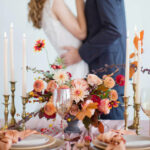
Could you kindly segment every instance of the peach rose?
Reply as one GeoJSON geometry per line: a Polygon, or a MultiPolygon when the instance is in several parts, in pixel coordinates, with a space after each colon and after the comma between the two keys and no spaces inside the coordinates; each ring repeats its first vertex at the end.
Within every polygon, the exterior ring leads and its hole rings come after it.
{"type": "Polygon", "coordinates": [[[108,88],[113,88],[115,86],[115,82],[113,78],[108,76],[104,78],[104,86],[108,88]]]}
{"type": "Polygon", "coordinates": [[[99,108],[98,108],[100,112],[104,113],[105,115],[110,113],[109,104],[109,99],[105,99],[101,100],[101,102],[99,108]]]}
{"type": "Polygon", "coordinates": [[[75,87],[80,86],[84,88],[82,89],[87,89],[89,87],[87,82],[83,79],[76,79],[71,82],[71,83],[73,87],[75,87]]]}
{"type": "Polygon", "coordinates": [[[101,85],[103,82],[99,77],[93,74],[89,74],[87,78],[88,85],[89,84],[92,86],[97,85],[101,85]]]}
{"type": "Polygon", "coordinates": [[[41,92],[44,88],[44,82],[41,80],[37,80],[35,81],[33,86],[35,91],[37,92],[41,92]]]}
{"type": "Polygon", "coordinates": [[[50,80],[52,81],[48,81],[50,82],[48,83],[46,91],[50,92],[54,92],[54,91],[57,87],[57,85],[55,81],[54,80],[50,80]]]}
{"type": "Polygon", "coordinates": [[[44,111],[46,115],[51,116],[55,113],[56,113],[56,109],[53,103],[52,102],[48,102],[44,107],[44,111]]]}
{"type": "Polygon", "coordinates": [[[116,101],[118,98],[118,94],[116,90],[111,90],[109,94],[110,101],[111,100],[116,101]]]}

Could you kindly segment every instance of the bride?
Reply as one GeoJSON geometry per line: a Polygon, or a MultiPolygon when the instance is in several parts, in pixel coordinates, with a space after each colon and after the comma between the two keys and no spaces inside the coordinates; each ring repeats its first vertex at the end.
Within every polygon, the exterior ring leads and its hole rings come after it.
{"type": "MultiPolygon", "coordinates": [[[[57,52],[59,56],[60,56],[68,50],[65,50],[65,46],[76,47],[74,48],[79,48],[82,42],[81,41],[85,39],[87,30],[86,27],[86,22],[84,12],[84,0],[76,0],[77,17],[73,15],[72,11],[67,7],[65,0],[30,0],[29,5],[28,3],[29,9],[29,14],[28,16],[30,21],[32,21],[34,27],[39,28],[37,29],[43,28],[44,31],[53,46],[57,52]]],[[[73,78],[84,78],[88,73],[88,66],[79,56],[80,60],[77,60],[74,65],[69,66],[65,69],[69,72],[72,73],[73,78]]],[[[66,64],[70,62],[69,61],[64,63],[66,64]]],[[[79,55],[78,53],[75,54],[79,55]]]]}

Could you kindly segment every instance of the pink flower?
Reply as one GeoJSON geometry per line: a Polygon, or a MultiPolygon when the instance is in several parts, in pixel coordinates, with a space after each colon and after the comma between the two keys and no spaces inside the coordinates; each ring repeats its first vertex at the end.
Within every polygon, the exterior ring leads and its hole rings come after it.
{"type": "Polygon", "coordinates": [[[84,138],[86,142],[91,142],[92,140],[93,139],[89,136],[85,136],[85,138],[84,138]]]}
{"type": "Polygon", "coordinates": [[[113,88],[115,86],[115,82],[113,78],[108,76],[104,78],[104,86],[108,88],[113,88]]]}
{"type": "Polygon", "coordinates": [[[88,83],[83,79],[76,79],[71,82],[71,83],[73,87],[78,87],[79,86],[86,90],[87,89],[89,88],[88,83]]]}
{"type": "Polygon", "coordinates": [[[110,113],[109,104],[109,99],[103,99],[103,101],[102,99],[99,107],[98,110],[103,113],[105,114],[105,115],[110,113]]]}
{"type": "Polygon", "coordinates": [[[54,91],[57,87],[57,85],[55,81],[54,80],[50,80],[52,81],[48,81],[50,82],[48,83],[46,91],[50,92],[54,92],[54,91]]]}
{"type": "Polygon", "coordinates": [[[120,86],[124,86],[125,82],[125,77],[123,75],[120,75],[116,76],[116,83],[120,86]]]}
{"type": "Polygon", "coordinates": [[[41,92],[44,88],[44,82],[41,80],[37,80],[35,81],[33,86],[35,91],[37,92],[41,92]]]}
{"type": "Polygon", "coordinates": [[[118,98],[118,94],[116,90],[111,90],[109,94],[110,101],[111,100],[116,101],[118,98]]]}
{"type": "Polygon", "coordinates": [[[88,84],[92,86],[97,85],[101,85],[103,82],[99,77],[93,74],[89,74],[87,78],[87,80],[88,84]]]}

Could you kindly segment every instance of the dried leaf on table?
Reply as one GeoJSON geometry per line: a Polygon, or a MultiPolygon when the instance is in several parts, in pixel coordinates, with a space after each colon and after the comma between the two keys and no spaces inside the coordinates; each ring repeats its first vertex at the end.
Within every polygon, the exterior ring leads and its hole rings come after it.
{"type": "Polygon", "coordinates": [[[98,129],[100,133],[104,133],[104,126],[102,122],[99,122],[98,129]]]}

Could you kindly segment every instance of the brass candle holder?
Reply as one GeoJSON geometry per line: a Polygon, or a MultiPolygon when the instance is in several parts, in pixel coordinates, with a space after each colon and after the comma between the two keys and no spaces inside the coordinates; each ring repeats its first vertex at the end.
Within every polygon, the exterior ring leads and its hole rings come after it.
{"type": "Polygon", "coordinates": [[[11,106],[11,116],[12,118],[11,119],[10,126],[14,126],[16,123],[15,117],[14,117],[16,112],[15,103],[15,84],[17,83],[12,81],[10,82],[11,86],[11,90],[12,94],[11,95],[12,99],[11,106]]]}
{"type": "Polygon", "coordinates": [[[4,104],[5,106],[4,115],[5,119],[4,130],[8,129],[8,115],[9,111],[8,108],[9,102],[8,104],[9,99],[9,95],[4,95],[4,100],[5,100],[4,104]]]}
{"type": "Polygon", "coordinates": [[[23,110],[22,117],[23,121],[22,125],[22,129],[25,130],[26,128],[25,129],[25,125],[26,111],[26,107],[27,97],[22,97],[23,110]]]}
{"type": "Polygon", "coordinates": [[[137,120],[136,117],[136,110],[135,106],[136,100],[136,85],[137,84],[133,83],[133,88],[134,94],[133,98],[134,102],[133,106],[134,110],[134,117],[133,124],[127,128],[131,129],[136,129],[136,123],[137,125],[136,120],[137,120]]]}
{"type": "Polygon", "coordinates": [[[124,116],[125,124],[124,129],[127,130],[128,130],[128,125],[127,127],[128,121],[128,107],[129,97],[123,97],[124,101],[124,108],[125,106],[124,116]]]}
{"type": "Polygon", "coordinates": [[[139,114],[141,105],[139,104],[135,104],[136,114],[136,134],[139,135],[139,127],[140,129],[139,125],[140,127],[140,121],[139,123],[140,118],[139,114]]]}

